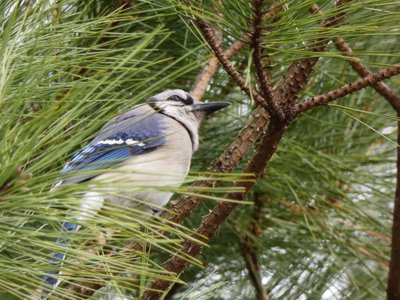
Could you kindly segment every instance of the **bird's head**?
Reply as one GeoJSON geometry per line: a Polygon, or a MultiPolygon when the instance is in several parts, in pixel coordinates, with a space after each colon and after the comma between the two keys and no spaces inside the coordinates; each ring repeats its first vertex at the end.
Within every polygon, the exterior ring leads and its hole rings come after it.
{"type": "Polygon", "coordinates": [[[198,144],[198,129],[203,117],[229,105],[227,102],[201,102],[196,100],[188,93],[179,89],[172,90],[167,90],[150,98],[146,101],[152,108],[158,112],[168,116],[174,119],[183,125],[188,131],[192,139],[193,147],[196,151],[198,144]]]}

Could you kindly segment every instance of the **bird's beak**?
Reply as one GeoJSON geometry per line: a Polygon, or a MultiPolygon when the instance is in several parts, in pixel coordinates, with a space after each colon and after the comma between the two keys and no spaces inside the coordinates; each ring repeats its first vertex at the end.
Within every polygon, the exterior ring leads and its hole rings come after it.
{"type": "Polygon", "coordinates": [[[230,105],[230,103],[226,102],[211,102],[207,103],[197,103],[192,105],[192,111],[197,112],[203,112],[207,115],[230,105]]]}

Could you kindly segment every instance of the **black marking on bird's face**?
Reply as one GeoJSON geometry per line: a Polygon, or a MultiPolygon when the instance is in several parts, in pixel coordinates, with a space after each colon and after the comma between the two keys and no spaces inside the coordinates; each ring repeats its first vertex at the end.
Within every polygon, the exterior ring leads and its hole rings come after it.
{"type": "Polygon", "coordinates": [[[183,98],[178,95],[175,94],[166,99],[168,102],[168,100],[181,102],[182,103],[186,105],[192,105],[194,102],[194,100],[192,96],[188,94],[186,94],[186,98],[183,98]]]}
{"type": "Polygon", "coordinates": [[[156,95],[150,98],[145,102],[148,102],[153,108],[156,107],[163,109],[162,108],[169,105],[170,106],[186,106],[193,105],[194,101],[193,97],[191,95],[184,91],[179,89],[175,89],[173,90],[167,90],[156,95]]]}

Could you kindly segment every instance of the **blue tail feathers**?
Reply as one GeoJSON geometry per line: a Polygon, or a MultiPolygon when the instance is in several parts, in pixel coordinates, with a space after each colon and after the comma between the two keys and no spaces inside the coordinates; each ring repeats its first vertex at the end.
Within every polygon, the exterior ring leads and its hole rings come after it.
{"type": "MultiPolygon", "coordinates": [[[[56,268],[57,270],[48,271],[44,278],[44,282],[49,285],[56,287],[59,283],[59,279],[56,278],[61,274],[60,268],[65,258],[65,252],[63,253],[52,252],[52,258],[49,263],[49,266],[56,268]]],[[[75,232],[79,230],[80,226],[71,222],[64,222],[61,224],[62,232],[75,232]]],[[[56,243],[66,248],[71,244],[71,240],[64,237],[56,239],[56,243]]]]}

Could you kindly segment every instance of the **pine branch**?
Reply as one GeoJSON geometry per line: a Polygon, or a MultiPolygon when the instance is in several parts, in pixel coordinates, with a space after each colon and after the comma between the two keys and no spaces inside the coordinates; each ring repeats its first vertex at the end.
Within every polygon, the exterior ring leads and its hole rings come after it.
{"type": "MultiPolygon", "coordinates": [[[[272,156],[275,152],[278,144],[282,137],[287,126],[275,120],[270,122],[268,129],[261,142],[258,146],[255,154],[250,162],[243,172],[248,173],[253,173],[257,179],[261,176],[265,168],[268,164],[272,156]]],[[[206,242],[217,234],[220,228],[239,203],[235,202],[219,202],[202,223],[193,236],[200,237],[202,242],[206,242]]],[[[144,294],[141,300],[154,300],[159,299],[160,295],[169,287],[170,282],[160,279],[152,283],[149,288],[144,294]]],[[[165,267],[168,271],[173,272],[179,275],[187,268],[189,262],[180,256],[174,255],[167,263],[165,267]]],[[[244,192],[228,194],[226,198],[239,201],[245,199],[248,193],[256,181],[239,182],[236,186],[244,188],[244,192]]],[[[203,246],[191,240],[186,240],[183,245],[180,251],[194,257],[201,252],[203,246]]]]}
{"type": "MultiPolygon", "coordinates": [[[[320,57],[316,55],[315,57],[305,58],[295,62],[289,67],[289,70],[282,83],[278,84],[279,88],[277,94],[288,111],[290,111],[293,105],[306,84],[320,57]]],[[[308,43],[307,46],[308,50],[314,52],[324,52],[329,41],[329,38],[322,38],[308,43]]],[[[344,20],[344,13],[340,12],[335,16],[328,18],[321,23],[321,28],[339,26],[344,20]]],[[[319,13],[319,7],[315,4],[309,8],[311,13],[315,14],[319,13]]],[[[337,0],[335,6],[338,8],[346,3],[348,0],[337,0]]]]}
{"type": "Polygon", "coordinates": [[[317,106],[322,105],[326,105],[330,102],[336,100],[368,86],[394,76],[400,74],[400,63],[392,66],[373,74],[367,76],[332,91],[330,91],[325,94],[314,97],[307,98],[301,103],[296,104],[296,109],[298,113],[309,110],[317,106]]]}

